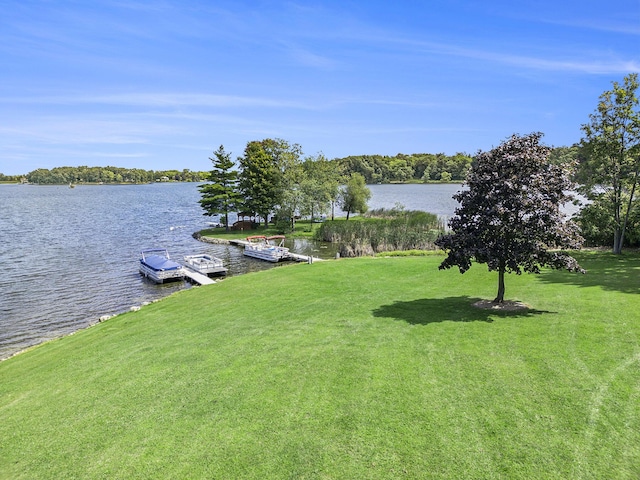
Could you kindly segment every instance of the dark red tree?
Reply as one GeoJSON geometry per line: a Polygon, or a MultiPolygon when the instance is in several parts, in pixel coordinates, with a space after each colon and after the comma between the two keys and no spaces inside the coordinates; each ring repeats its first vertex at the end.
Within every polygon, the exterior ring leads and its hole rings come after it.
{"type": "Polygon", "coordinates": [[[447,256],[438,268],[445,269],[458,266],[461,273],[467,272],[473,261],[487,264],[489,271],[498,271],[498,291],[494,303],[504,302],[504,273],[539,273],[542,266],[584,272],[575,259],[563,250],[581,248],[582,239],[575,224],[562,213],[561,206],[572,199],[569,193],[573,188],[568,172],[563,166],[551,164],[548,160],[551,148],[540,144],[542,133],[533,133],[525,136],[514,135],[493,150],[478,153],[467,177],[468,189],[457,193],[454,197],[461,204],[449,222],[451,232],[438,238],[435,244],[447,252],[447,256]]]}

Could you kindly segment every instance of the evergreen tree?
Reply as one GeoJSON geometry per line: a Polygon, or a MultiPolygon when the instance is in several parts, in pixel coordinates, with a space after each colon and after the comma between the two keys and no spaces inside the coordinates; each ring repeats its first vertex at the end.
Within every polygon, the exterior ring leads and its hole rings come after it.
{"type": "Polygon", "coordinates": [[[238,172],[234,169],[235,163],[231,159],[231,154],[225,152],[223,145],[220,145],[219,149],[214,152],[214,158],[209,157],[213,164],[213,168],[209,174],[208,180],[212,183],[203,184],[199,187],[202,197],[199,202],[205,211],[204,215],[209,215],[224,214],[226,230],[229,231],[229,225],[228,214],[235,209],[239,201],[238,186],[238,172]]]}

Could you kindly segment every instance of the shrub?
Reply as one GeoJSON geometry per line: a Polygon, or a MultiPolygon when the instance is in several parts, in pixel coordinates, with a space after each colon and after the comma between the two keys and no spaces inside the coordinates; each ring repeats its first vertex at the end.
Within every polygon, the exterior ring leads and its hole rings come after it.
{"type": "MultiPolygon", "coordinates": [[[[581,234],[585,240],[585,246],[591,247],[608,246],[612,246],[614,235],[614,222],[613,213],[609,205],[602,201],[596,201],[582,207],[582,208],[575,218],[576,223],[580,226],[581,234]]],[[[626,228],[624,243],[624,247],[635,247],[640,246],[640,201],[636,201],[632,207],[626,228]]]]}

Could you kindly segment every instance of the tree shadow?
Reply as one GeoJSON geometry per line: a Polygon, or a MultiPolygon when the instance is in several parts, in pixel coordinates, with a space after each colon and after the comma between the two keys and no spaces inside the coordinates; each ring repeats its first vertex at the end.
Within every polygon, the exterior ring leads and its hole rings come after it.
{"type": "Polygon", "coordinates": [[[572,255],[577,259],[581,266],[587,270],[587,274],[580,274],[557,270],[546,270],[538,276],[540,281],[547,283],[557,283],[574,285],[580,287],[600,287],[606,290],[618,291],[624,293],[640,293],[640,255],[633,253],[627,253],[620,255],[601,252],[580,252],[572,255]]]}
{"type": "Polygon", "coordinates": [[[431,298],[419,299],[405,302],[399,301],[389,305],[383,305],[372,311],[374,317],[391,318],[415,325],[423,325],[448,321],[457,322],[493,322],[496,317],[513,317],[528,318],[548,312],[532,309],[513,311],[486,309],[479,308],[472,305],[482,299],[464,296],[435,299],[431,298]]]}

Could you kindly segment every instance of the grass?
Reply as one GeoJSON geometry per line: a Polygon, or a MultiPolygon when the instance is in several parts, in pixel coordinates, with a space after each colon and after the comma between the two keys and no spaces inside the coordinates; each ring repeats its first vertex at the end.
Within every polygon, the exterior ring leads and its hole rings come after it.
{"type": "Polygon", "coordinates": [[[445,253],[443,250],[436,249],[432,250],[404,250],[392,251],[376,253],[375,256],[378,257],[404,257],[427,256],[437,256],[444,257],[445,253]]]}
{"type": "Polygon", "coordinates": [[[586,276],[548,270],[539,275],[508,276],[506,297],[530,304],[530,311],[505,313],[475,309],[472,302],[495,295],[496,277],[479,264],[465,274],[436,269],[442,257],[366,258],[293,265],[227,279],[215,285],[190,289],[134,312],[126,313],[71,336],[45,344],[0,363],[0,478],[294,478],[299,479],[394,478],[636,478],[640,477],[640,254],[617,256],[599,253],[581,253],[578,258],[589,272],[586,276]]]}
{"type": "MultiPolygon", "coordinates": [[[[229,240],[238,239],[243,239],[247,236],[252,235],[277,235],[283,232],[270,223],[266,229],[262,223],[258,228],[250,230],[238,231],[231,230],[227,232],[225,228],[221,227],[205,229],[199,232],[202,236],[229,240]]],[[[313,238],[314,232],[318,229],[321,224],[317,222],[311,223],[311,220],[297,220],[296,223],[295,231],[286,233],[286,237],[297,238],[313,238]]]]}

